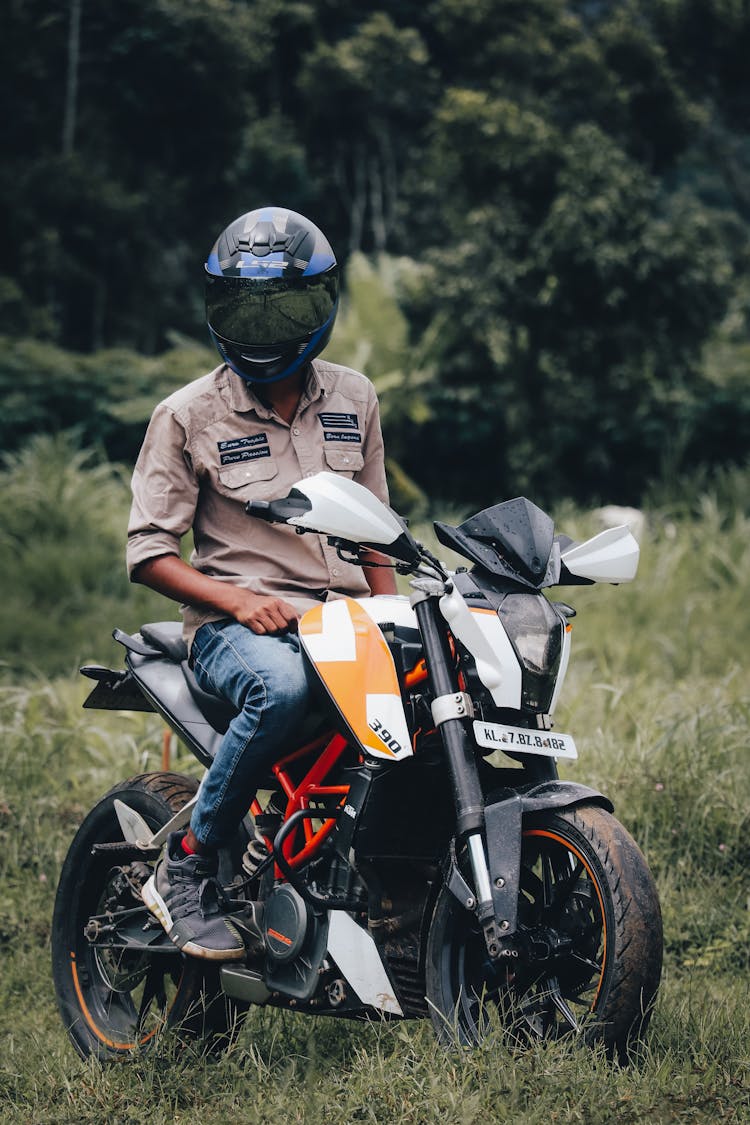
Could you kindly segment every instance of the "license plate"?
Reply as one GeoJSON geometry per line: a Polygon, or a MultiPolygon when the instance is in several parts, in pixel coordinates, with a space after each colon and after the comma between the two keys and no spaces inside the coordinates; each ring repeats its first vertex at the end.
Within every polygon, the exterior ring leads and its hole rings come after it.
{"type": "Polygon", "coordinates": [[[556,732],[538,731],[491,722],[475,720],[473,724],[474,734],[477,744],[489,749],[522,753],[569,759],[576,759],[578,755],[573,737],[567,734],[556,732]]]}

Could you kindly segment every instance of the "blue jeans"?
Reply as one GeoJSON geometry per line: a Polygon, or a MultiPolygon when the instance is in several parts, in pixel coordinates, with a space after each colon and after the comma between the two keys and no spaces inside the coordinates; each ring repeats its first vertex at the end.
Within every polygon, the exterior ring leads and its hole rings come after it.
{"type": "Polygon", "coordinates": [[[258,635],[234,621],[220,621],[202,625],[194,638],[192,650],[195,676],[201,688],[220,696],[233,704],[240,711],[230,724],[206,776],[191,818],[191,827],[200,843],[215,847],[226,844],[248,809],[256,790],[274,764],[287,750],[309,707],[310,692],[297,634],[258,635]]]}

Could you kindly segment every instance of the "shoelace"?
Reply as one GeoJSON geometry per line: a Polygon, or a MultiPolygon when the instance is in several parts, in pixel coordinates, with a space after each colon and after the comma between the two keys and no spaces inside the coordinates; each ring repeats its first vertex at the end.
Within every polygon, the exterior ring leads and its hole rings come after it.
{"type": "Polygon", "coordinates": [[[228,902],[226,894],[214,876],[205,877],[196,885],[195,875],[177,870],[171,878],[169,910],[173,918],[178,919],[194,912],[197,907],[202,917],[207,918],[224,912],[228,902]]]}

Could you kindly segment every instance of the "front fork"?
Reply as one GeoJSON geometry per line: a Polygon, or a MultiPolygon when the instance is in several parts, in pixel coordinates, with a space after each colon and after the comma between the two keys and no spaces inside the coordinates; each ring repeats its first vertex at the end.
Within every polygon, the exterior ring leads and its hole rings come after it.
{"type": "MultiPolygon", "coordinates": [[[[417,580],[411,600],[421,632],[430,687],[433,697],[432,712],[434,721],[440,730],[453,789],[457,821],[456,838],[466,844],[476,895],[476,901],[468,888],[454,885],[463,881],[454,864],[448,878],[454,882],[453,888],[468,909],[473,909],[483,930],[489,956],[495,959],[504,953],[503,939],[516,931],[518,872],[507,867],[499,856],[490,868],[484,846],[484,838],[487,833],[484,802],[474,750],[464,724],[472,714],[470,698],[461,691],[450,647],[447,628],[439,609],[439,598],[446,590],[442,583],[417,580]]],[[[503,838],[516,845],[508,850],[517,850],[521,827],[521,804],[512,801],[503,818],[509,822],[492,827],[499,829],[503,838]]],[[[491,861],[495,860],[494,849],[490,849],[491,861]]]]}

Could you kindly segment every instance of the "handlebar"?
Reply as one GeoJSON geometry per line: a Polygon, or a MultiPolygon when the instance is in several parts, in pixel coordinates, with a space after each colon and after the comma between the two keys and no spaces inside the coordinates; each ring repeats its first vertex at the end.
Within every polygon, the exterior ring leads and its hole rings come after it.
{"type": "Polygon", "coordinates": [[[296,494],[294,488],[289,496],[271,501],[251,500],[245,504],[245,510],[248,515],[258,518],[270,523],[287,523],[290,518],[304,516],[312,507],[310,500],[301,493],[296,494]]]}
{"type": "Polygon", "coordinates": [[[245,505],[245,510],[247,514],[266,521],[271,522],[273,518],[270,508],[270,503],[267,501],[262,501],[250,500],[245,505]]]}

